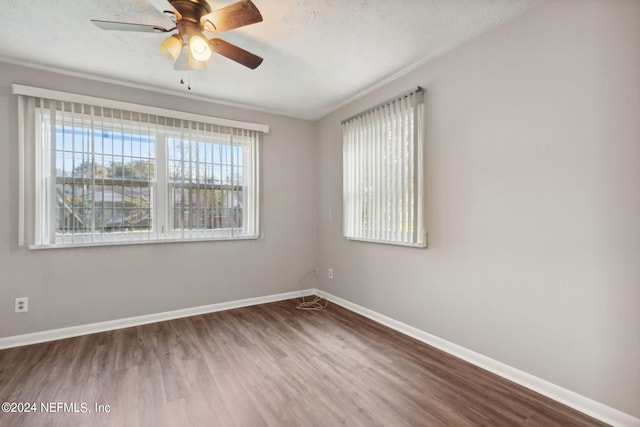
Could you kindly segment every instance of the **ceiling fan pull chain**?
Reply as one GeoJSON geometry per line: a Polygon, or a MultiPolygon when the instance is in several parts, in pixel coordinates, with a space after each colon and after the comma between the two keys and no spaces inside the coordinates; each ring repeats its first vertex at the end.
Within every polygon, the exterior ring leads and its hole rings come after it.
{"type": "MultiPolygon", "coordinates": [[[[187,87],[190,92],[191,89],[191,76],[189,73],[189,71],[187,71],[187,87]]],[[[183,74],[181,74],[180,83],[180,84],[184,85],[185,83],[183,74]]]]}

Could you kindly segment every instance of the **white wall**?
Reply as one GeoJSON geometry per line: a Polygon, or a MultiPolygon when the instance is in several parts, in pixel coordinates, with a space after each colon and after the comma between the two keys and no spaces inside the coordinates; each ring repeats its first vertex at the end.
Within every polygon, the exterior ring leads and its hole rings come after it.
{"type": "Polygon", "coordinates": [[[149,314],[296,290],[299,278],[316,266],[314,218],[315,170],[312,125],[305,121],[149,92],[0,63],[0,195],[0,337],[149,314]],[[18,238],[17,100],[10,92],[12,82],[120,100],[269,125],[272,131],[263,140],[263,221],[265,236],[263,240],[142,245],[31,251],[17,246],[18,238]],[[29,313],[13,314],[14,297],[29,296],[29,313]]]}
{"type": "Polygon", "coordinates": [[[319,263],[323,272],[320,287],[329,292],[635,416],[640,416],[640,2],[634,0],[549,2],[415,70],[317,122],[319,263]],[[419,84],[427,89],[426,118],[429,249],[425,250],[347,241],[342,237],[341,120],[419,84]],[[335,280],[325,278],[328,266],[335,270],[335,280]]]}

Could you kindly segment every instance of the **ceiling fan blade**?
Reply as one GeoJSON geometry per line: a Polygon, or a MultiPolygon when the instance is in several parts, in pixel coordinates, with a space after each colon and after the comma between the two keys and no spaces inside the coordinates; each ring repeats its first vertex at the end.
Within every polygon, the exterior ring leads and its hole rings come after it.
{"type": "Polygon", "coordinates": [[[234,61],[251,69],[257,68],[262,62],[263,58],[225,41],[217,38],[213,38],[209,40],[210,49],[234,61]]]}
{"type": "Polygon", "coordinates": [[[154,8],[160,12],[163,13],[166,11],[175,11],[175,8],[170,4],[172,3],[168,0],[147,0],[148,3],[154,8]]]}
{"type": "Polygon", "coordinates": [[[203,29],[210,31],[219,33],[233,29],[260,22],[264,19],[255,5],[249,0],[242,0],[202,16],[200,22],[203,29]]]}
{"type": "Polygon", "coordinates": [[[179,20],[183,18],[178,11],[174,8],[170,1],[166,0],[147,0],[154,8],[166,16],[173,15],[173,18],[171,18],[174,22],[179,20]]]}
{"type": "Polygon", "coordinates": [[[140,24],[119,22],[107,21],[95,20],[91,20],[92,23],[98,27],[104,30],[129,31],[138,32],[161,33],[172,31],[174,29],[165,29],[164,27],[151,25],[140,24]]]}

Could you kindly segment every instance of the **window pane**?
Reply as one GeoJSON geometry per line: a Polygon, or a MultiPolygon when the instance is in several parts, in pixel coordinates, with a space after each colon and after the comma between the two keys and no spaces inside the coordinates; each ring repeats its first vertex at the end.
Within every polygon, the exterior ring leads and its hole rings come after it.
{"type": "Polygon", "coordinates": [[[169,181],[171,192],[172,226],[174,231],[187,230],[199,230],[243,228],[243,188],[242,165],[243,159],[241,147],[232,146],[230,134],[218,134],[214,142],[169,138],[168,143],[169,181]]]}
{"type": "Polygon", "coordinates": [[[151,231],[153,226],[152,221],[151,186],[155,176],[154,138],[134,133],[98,131],[84,125],[85,116],[74,116],[72,120],[63,116],[57,119],[55,144],[56,182],[56,232],[68,235],[98,234],[102,233],[151,231]]]}

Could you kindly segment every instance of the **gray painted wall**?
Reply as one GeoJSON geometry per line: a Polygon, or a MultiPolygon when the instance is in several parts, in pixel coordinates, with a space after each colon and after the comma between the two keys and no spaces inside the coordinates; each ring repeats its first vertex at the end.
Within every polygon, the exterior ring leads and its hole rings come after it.
{"type": "Polygon", "coordinates": [[[322,274],[321,289],[638,417],[640,407],[640,2],[634,0],[549,2],[415,70],[321,120],[317,125],[318,197],[318,246],[322,274]],[[348,241],[342,237],[341,120],[417,85],[427,88],[426,123],[429,248],[425,250],[348,241]],[[326,268],[333,267],[336,279],[327,280],[326,268]]]}
{"type": "Polygon", "coordinates": [[[315,268],[316,256],[314,218],[315,167],[312,125],[306,121],[166,95],[0,63],[0,153],[0,229],[0,337],[123,318],[298,290],[300,277],[315,268]],[[261,240],[161,244],[32,251],[18,247],[18,158],[17,99],[11,93],[11,83],[17,83],[108,98],[250,122],[268,124],[272,130],[263,139],[263,222],[265,238],[261,240]],[[13,299],[20,296],[29,296],[29,313],[13,314],[13,299]]]}

